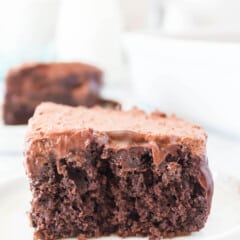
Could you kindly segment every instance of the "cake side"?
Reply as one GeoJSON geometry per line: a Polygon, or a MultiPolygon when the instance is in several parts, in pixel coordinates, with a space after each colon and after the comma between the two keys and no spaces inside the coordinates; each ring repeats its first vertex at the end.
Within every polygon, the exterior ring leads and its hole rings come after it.
{"type": "Polygon", "coordinates": [[[98,68],[86,64],[78,63],[34,63],[32,64],[24,64],[23,66],[10,70],[6,78],[6,92],[5,96],[3,117],[6,124],[26,124],[28,119],[32,116],[36,106],[43,101],[49,101],[66,104],[74,106],[80,105],[91,106],[95,105],[99,100],[99,91],[102,84],[102,72],[98,68]]]}
{"type": "Polygon", "coordinates": [[[152,239],[182,235],[200,230],[204,226],[210,211],[213,188],[213,184],[205,154],[206,140],[206,133],[200,128],[193,133],[188,129],[180,131],[180,126],[192,129],[193,125],[175,117],[169,118],[149,115],[135,110],[130,112],[96,109],[88,110],[84,108],[70,108],[53,104],[42,104],[36,111],[30,122],[25,153],[26,157],[25,165],[31,184],[31,189],[33,194],[32,209],[30,216],[35,233],[37,239],[55,239],[65,237],[73,237],[79,235],[86,237],[97,237],[114,233],[124,237],[129,236],[148,236],[152,239]],[[154,130],[154,126],[144,128],[140,121],[137,129],[133,127],[134,120],[130,121],[135,115],[140,120],[145,119],[144,124],[152,123],[150,119],[161,123],[161,130],[154,130]],[[104,115],[112,119],[114,124],[110,124],[99,117],[104,115]],[[175,135],[169,120],[177,122],[175,135]],[[49,126],[43,122],[48,118],[49,126]],[[194,142],[194,138],[198,141],[191,145],[190,142],[194,142]],[[196,143],[203,146],[196,148],[196,143]],[[123,119],[129,123],[122,123],[123,119]],[[92,128],[93,121],[96,127],[92,128]],[[65,116],[70,118],[60,119],[65,116]]]}

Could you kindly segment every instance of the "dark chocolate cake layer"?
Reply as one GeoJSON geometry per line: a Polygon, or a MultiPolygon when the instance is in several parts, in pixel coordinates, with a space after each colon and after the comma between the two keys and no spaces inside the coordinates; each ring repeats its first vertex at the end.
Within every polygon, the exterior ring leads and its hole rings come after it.
{"type": "Polygon", "coordinates": [[[120,111],[96,107],[91,109],[80,107],[75,108],[51,103],[44,103],[39,106],[29,124],[26,151],[26,168],[33,196],[30,218],[35,231],[35,239],[54,239],[79,236],[90,237],[95,237],[113,234],[125,237],[130,236],[147,236],[151,239],[156,239],[181,235],[200,230],[204,226],[210,211],[213,188],[213,184],[206,157],[206,134],[202,128],[173,116],[166,116],[160,113],[147,114],[137,109],[129,111],[120,111]]]}
{"type": "Polygon", "coordinates": [[[90,107],[98,103],[99,99],[99,91],[102,84],[102,72],[96,67],[80,63],[37,63],[33,64],[25,64],[18,68],[10,70],[6,78],[6,90],[4,106],[4,113],[3,115],[5,124],[26,124],[28,120],[33,114],[36,106],[43,101],[49,101],[74,106],[82,105],[90,107]]]}

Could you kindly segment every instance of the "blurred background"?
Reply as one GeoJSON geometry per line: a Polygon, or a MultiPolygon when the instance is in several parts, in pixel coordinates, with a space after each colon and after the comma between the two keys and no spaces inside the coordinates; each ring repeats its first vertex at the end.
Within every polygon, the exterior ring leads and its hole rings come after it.
{"type": "MultiPolygon", "coordinates": [[[[100,0],[0,0],[0,86],[1,101],[4,94],[4,77],[9,68],[26,62],[41,61],[81,61],[97,65],[105,71],[105,95],[130,105],[135,104],[147,110],[158,108],[169,113],[173,113],[203,125],[209,132],[226,139],[234,141],[234,152],[238,151],[240,138],[240,44],[240,0],[234,0],[100,0]]],[[[2,137],[0,145],[2,149],[6,148],[5,140],[2,137]]],[[[12,131],[17,134],[16,128],[9,127],[7,131],[12,131]]],[[[231,142],[228,148],[233,149],[231,142]]],[[[219,146],[226,146],[222,142],[219,146]]]]}

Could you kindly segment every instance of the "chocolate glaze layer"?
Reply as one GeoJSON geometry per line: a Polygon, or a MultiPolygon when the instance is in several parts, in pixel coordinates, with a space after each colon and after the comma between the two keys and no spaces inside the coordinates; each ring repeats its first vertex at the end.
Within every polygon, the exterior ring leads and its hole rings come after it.
{"type": "Polygon", "coordinates": [[[51,103],[44,103],[39,105],[35,112],[34,116],[29,123],[29,130],[27,138],[32,141],[41,138],[46,138],[54,133],[63,133],[70,132],[74,134],[86,129],[92,129],[96,132],[100,132],[110,135],[114,139],[122,135],[126,138],[126,131],[131,132],[131,137],[133,141],[139,141],[139,136],[144,139],[145,142],[149,142],[153,141],[161,143],[166,141],[170,143],[177,143],[188,147],[190,151],[196,155],[205,155],[207,135],[205,131],[199,126],[180,119],[173,115],[168,117],[155,114],[147,114],[138,109],[134,109],[127,111],[120,111],[112,109],[105,109],[97,107],[90,109],[83,107],[72,107],[51,103]],[[124,130],[124,134],[120,133],[124,130]]]}

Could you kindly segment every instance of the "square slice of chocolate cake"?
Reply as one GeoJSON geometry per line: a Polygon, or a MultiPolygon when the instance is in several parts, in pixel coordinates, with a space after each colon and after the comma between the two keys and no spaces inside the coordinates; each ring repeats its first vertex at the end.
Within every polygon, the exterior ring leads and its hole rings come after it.
{"type": "Polygon", "coordinates": [[[147,114],[137,109],[126,111],[107,109],[97,107],[90,109],[83,107],[72,107],[49,103],[44,103],[37,107],[33,117],[29,122],[28,131],[26,139],[25,164],[33,196],[30,217],[32,224],[35,229],[35,238],[48,240],[75,236],[96,237],[116,234],[123,237],[132,236],[147,236],[151,239],[159,239],[163,237],[171,237],[190,233],[203,228],[210,212],[213,189],[213,182],[208,166],[206,154],[206,142],[207,136],[204,130],[200,127],[173,116],[167,116],[158,112],[147,114]]]}
{"type": "Polygon", "coordinates": [[[76,63],[41,63],[25,64],[17,68],[10,70],[6,78],[6,89],[3,116],[5,124],[26,124],[28,120],[33,114],[36,106],[44,101],[49,101],[74,106],[82,105],[90,107],[98,103],[99,99],[99,94],[102,83],[102,73],[100,69],[90,65],[74,62],[76,63]]]}

